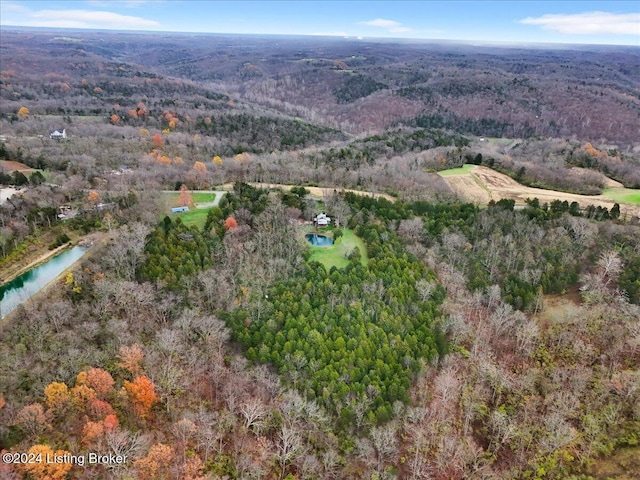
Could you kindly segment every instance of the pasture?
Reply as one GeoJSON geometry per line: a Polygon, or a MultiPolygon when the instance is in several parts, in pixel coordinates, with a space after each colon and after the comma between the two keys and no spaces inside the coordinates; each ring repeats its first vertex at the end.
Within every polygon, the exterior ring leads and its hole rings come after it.
{"type": "Polygon", "coordinates": [[[637,205],[640,205],[640,190],[636,189],[624,188],[617,188],[607,188],[603,191],[603,195],[619,203],[625,203],[637,205]]]}

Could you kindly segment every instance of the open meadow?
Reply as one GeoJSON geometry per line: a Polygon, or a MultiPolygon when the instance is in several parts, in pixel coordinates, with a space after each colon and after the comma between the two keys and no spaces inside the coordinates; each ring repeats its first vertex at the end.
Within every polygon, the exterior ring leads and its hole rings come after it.
{"type": "Polygon", "coordinates": [[[510,199],[515,200],[516,205],[524,205],[527,199],[538,198],[541,203],[557,200],[572,202],[578,202],[582,209],[589,205],[600,206],[611,209],[617,201],[620,205],[621,215],[640,216],[640,191],[632,189],[613,187],[605,189],[602,195],[583,195],[524,186],[508,176],[484,166],[466,165],[464,167],[438,172],[455,192],[462,198],[468,201],[480,204],[485,204],[492,200],[510,199]]]}
{"type": "MultiPolygon", "coordinates": [[[[331,246],[324,247],[310,246],[310,261],[317,261],[323,264],[328,271],[331,267],[342,268],[349,264],[347,257],[355,248],[359,248],[361,255],[361,262],[366,265],[368,261],[366,247],[363,241],[350,229],[343,229],[343,235],[331,246]]],[[[328,236],[332,236],[331,232],[327,231],[328,236]]],[[[317,233],[326,234],[321,231],[317,233]]]]}

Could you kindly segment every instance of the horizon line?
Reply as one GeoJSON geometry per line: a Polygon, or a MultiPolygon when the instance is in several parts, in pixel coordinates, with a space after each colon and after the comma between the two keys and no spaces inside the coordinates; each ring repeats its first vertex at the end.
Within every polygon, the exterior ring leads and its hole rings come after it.
{"type": "Polygon", "coordinates": [[[457,39],[406,37],[384,37],[349,35],[326,35],[310,33],[251,33],[176,31],[170,30],[134,30],[122,29],[69,27],[65,28],[59,27],[33,26],[14,25],[0,24],[0,29],[49,31],[54,32],[64,32],[71,31],[80,33],[85,32],[92,32],[122,34],[122,33],[144,35],[166,34],[171,35],[201,36],[214,35],[248,36],[261,37],[308,37],[363,41],[390,41],[408,43],[418,43],[422,42],[435,43],[452,43],[473,46],[514,46],[569,47],[573,46],[582,47],[611,47],[640,48],[638,44],[554,42],[546,42],[521,40],[515,41],[457,39]]]}

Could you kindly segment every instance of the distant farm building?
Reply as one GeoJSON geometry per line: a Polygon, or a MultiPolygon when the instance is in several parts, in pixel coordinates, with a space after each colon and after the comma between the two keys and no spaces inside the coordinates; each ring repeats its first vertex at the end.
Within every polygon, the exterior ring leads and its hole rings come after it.
{"type": "Polygon", "coordinates": [[[50,138],[53,139],[58,140],[65,139],[67,138],[66,131],[63,127],[62,129],[57,129],[50,133],[50,138]]]}
{"type": "Polygon", "coordinates": [[[78,210],[69,205],[61,205],[57,207],[57,217],[61,220],[65,220],[73,218],[78,214],[78,210]]]}
{"type": "Polygon", "coordinates": [[[314,224],[316,226],[321,227],[330,225],[331,221],[331,218],[329,217],[324,213],[319,214],[313,218],[314,224]]]}

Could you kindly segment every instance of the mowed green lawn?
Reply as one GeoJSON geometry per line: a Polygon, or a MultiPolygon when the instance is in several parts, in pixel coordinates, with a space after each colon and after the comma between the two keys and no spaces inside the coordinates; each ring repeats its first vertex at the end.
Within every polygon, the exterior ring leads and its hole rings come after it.
{"type": "Polygon", "coordinates": [[[622,188],[611,187],[613,188],[607,188],[603,191],[603,195],[610,198],[615,201],[619,203],[624,203],[631,204],[640,205],[640,190],[636,189],[622,188]]]}
{"type": "MultiPolygon", "coordinates": [[[[195,203],[209,203],[214,201],[216,197],[216,193],[209,193],[197,192],[189,192],[192,198],[195,203]]],[[[171,207],[175,206],[179,198],[179,192],[173,192],[169,193],[165,193],[163,194],[167,200],[167,204],[171,206],[171,207]]]]}
{"type": "MultiPolygon", "coordinates": [[[[195,226],[199,228],[203,227],[205,223],[209,208],[200,208],[202,209],[192,208],[189,212],[179,213],[171,213],[171,208],[175,207],[179,198],[179,192],[172,192],[170,193],[164,193],[165,205],[166,212],[172,219],[180,218],[185,225],[190,226],[195,226]]],[[[191,197],[196,204],[201,203],[210,203],[214,201],[216,197],[216,193],[190,192],[191,197]]]]}
{"type": "Polygon", "coordinates": [[[365,244],[363,240],[358,237],[352,230],[347,229],[343,229],[343,235],[334,245],[327,247],[318,247],[310,246],[311,255],[309,260],[317,261],[323,264],[327,270],[334,266],[338,268],[342,268],[348,265],[349,261],[345,258],[345,254],[349,253],[357,246],[361,253],[361,261],[365,266],[368,261],[365,244]]]}
{"type": "Polygon", "coordinates": [[[437,173],[442,176],[450,176],[457,175],[468,174],[472,173],[469,171],[476,165],[466,164],[461,167],[439,171],[437,173]]]}
{"type": "Polygon", "coordinates": [[[170,214],[170,218],[174,220],[179,217],[186,226],[195,226],[201,229],[205,224],[209,208],[203,208],[201,209],[194,209],[184,213],[174,213],[170,214]]]}

